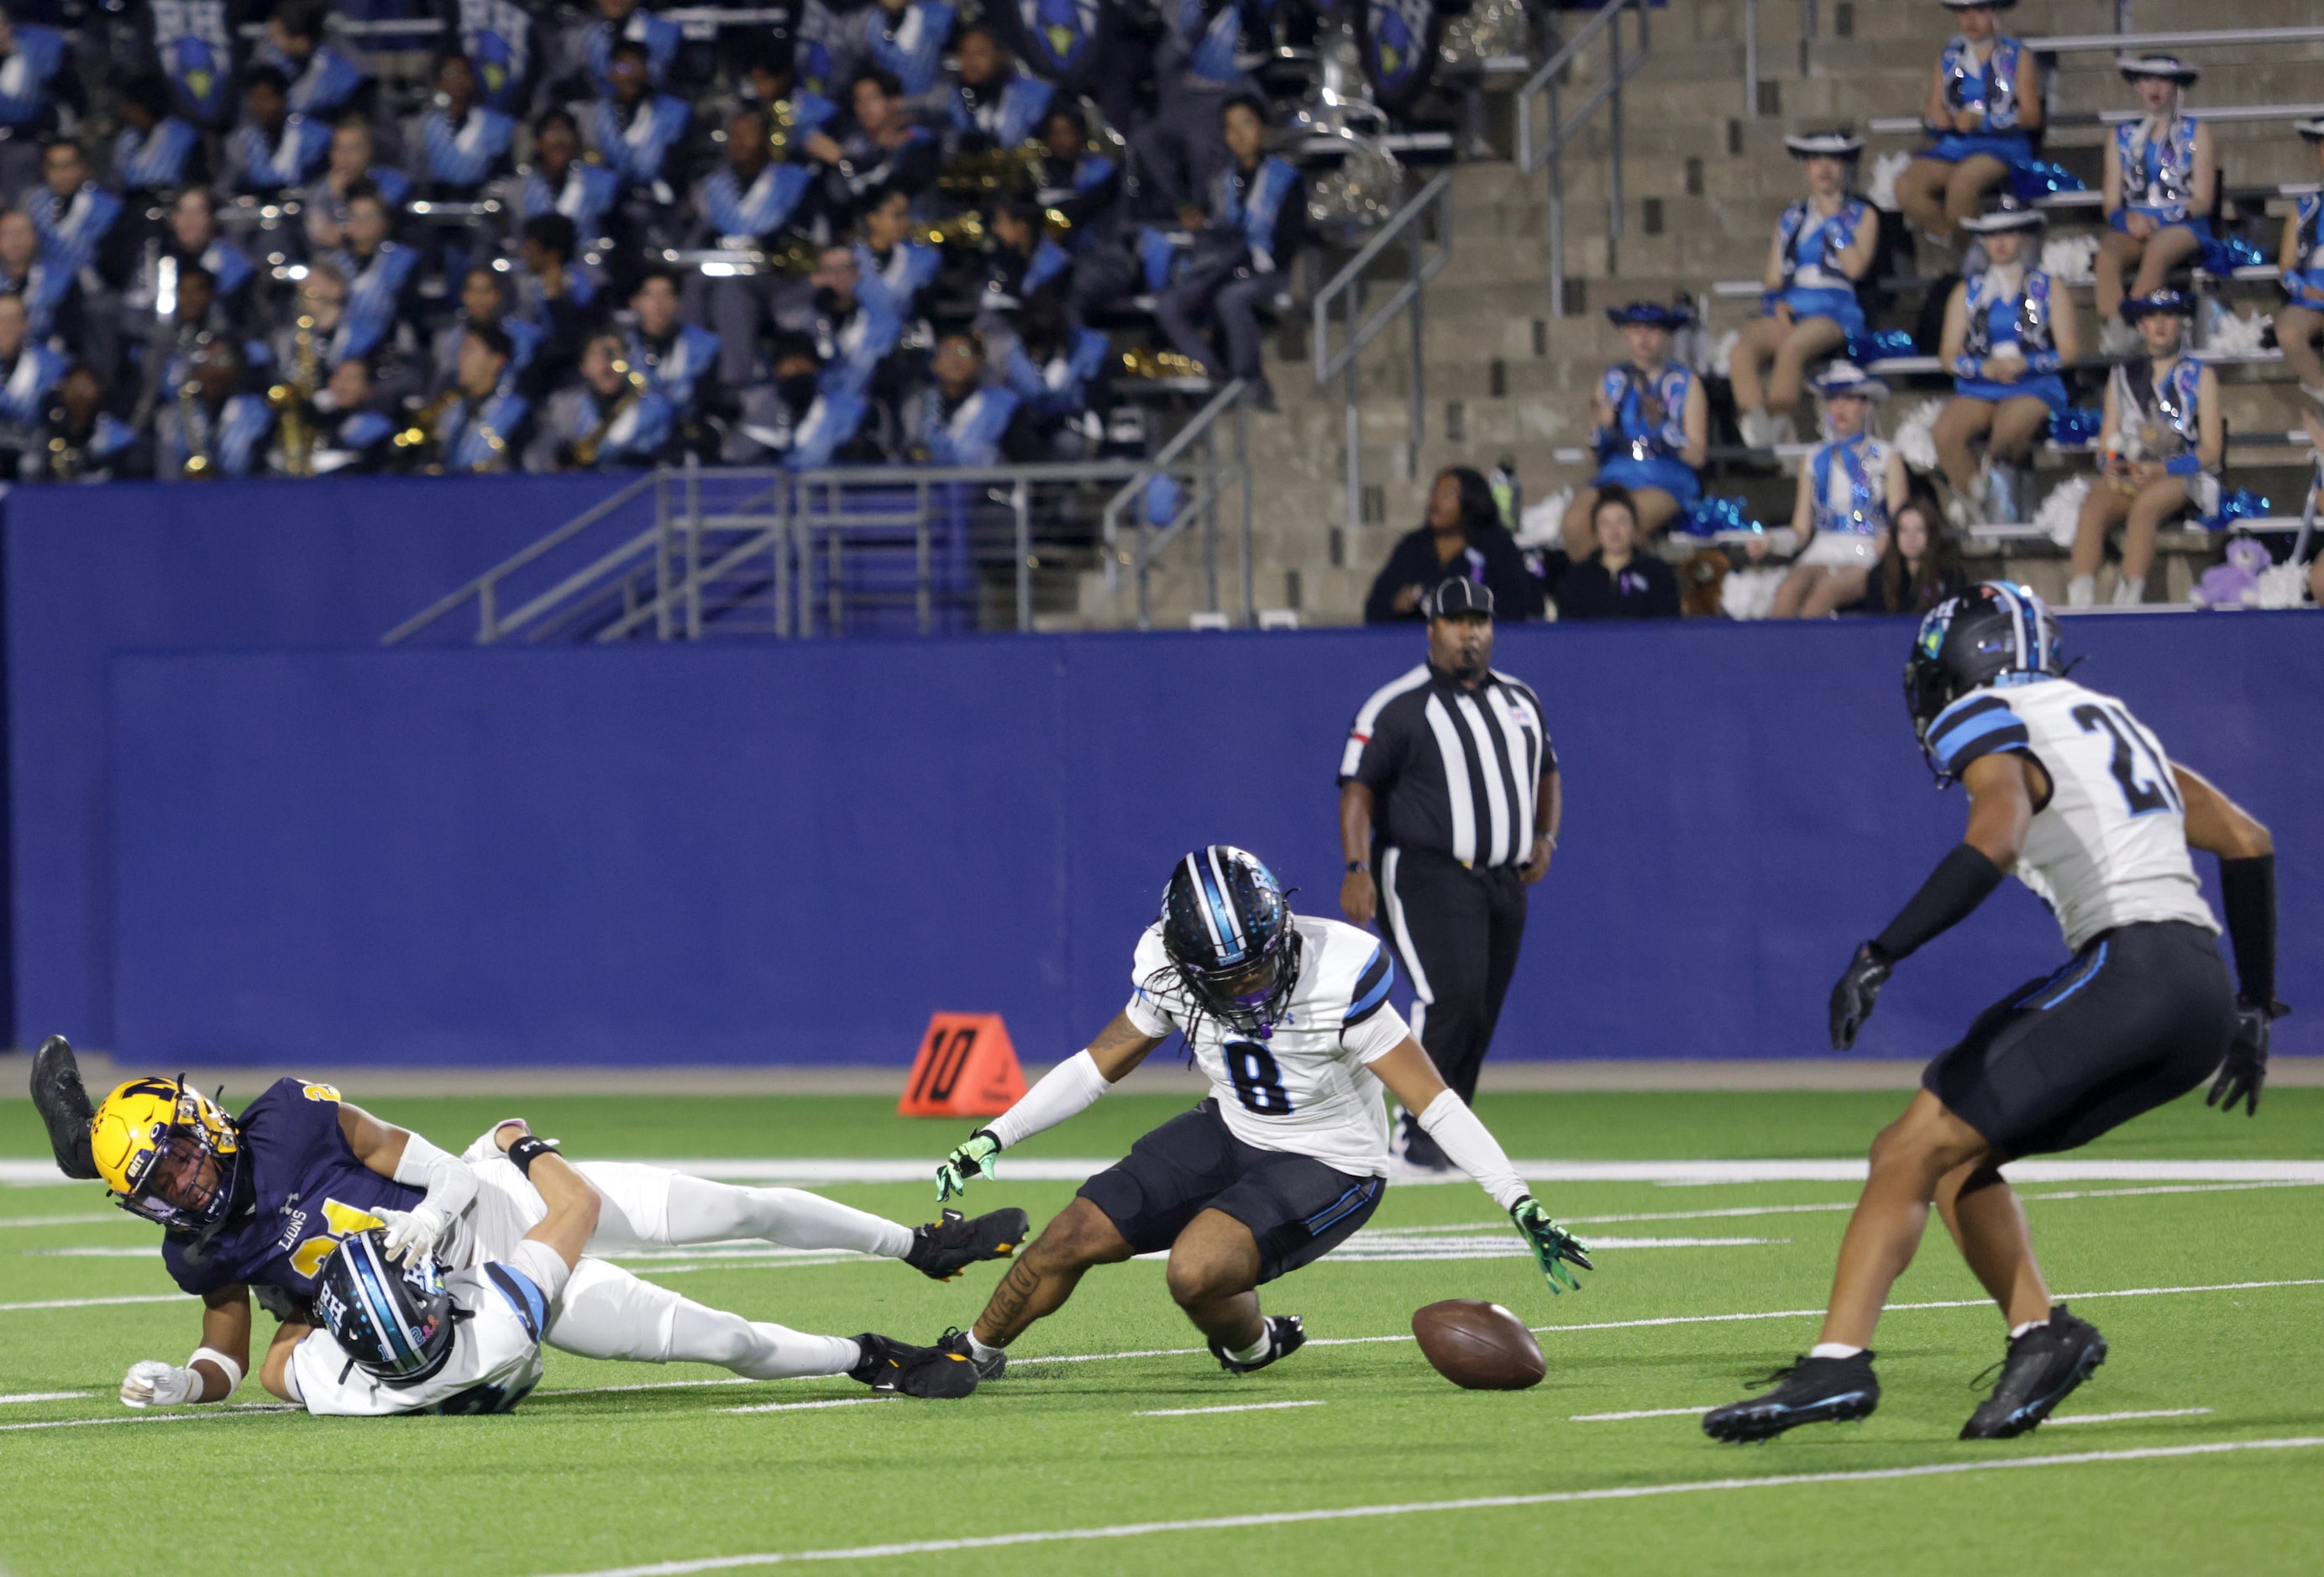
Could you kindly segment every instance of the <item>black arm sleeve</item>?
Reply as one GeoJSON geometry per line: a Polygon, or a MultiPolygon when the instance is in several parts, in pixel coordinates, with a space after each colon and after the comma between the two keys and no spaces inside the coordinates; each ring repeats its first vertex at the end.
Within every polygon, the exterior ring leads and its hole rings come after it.
{"type": "Polygon", "coordinates": [[[1904,958],[1970,914],[2004,881],[2004,873],[1987,855],[1965,842],[1949,853],[1914,896],[1872,945],[1891,961],[1904,958]]]}
{"type": "Polygon", "coordinates": [[[2220,860],[2220,869],[2227,927],[2235,952],[2242,1001],[2264,1008],[2273,1004],[2275,989],[2276,917],[2274,855],[2270,853],[2250,858],[2220,860]]]}

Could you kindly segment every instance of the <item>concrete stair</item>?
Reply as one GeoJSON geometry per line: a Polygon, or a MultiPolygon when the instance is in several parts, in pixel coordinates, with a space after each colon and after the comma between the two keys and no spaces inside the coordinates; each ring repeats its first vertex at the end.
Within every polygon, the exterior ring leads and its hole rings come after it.
{"type": "MultiPolygon", "coordinates": [[[[1601,309],[1620,300],[1706,293],[1712,281],[1757,276],[1776,213],[1800,192],[1798,170],[1782,147],[1786,128],[1916,114],[1946,25],[1941,11],[1916,0],[1822,0],[1818,40],[1801,49],[1798,0],[1767,0],[1760,8],[1762,78],[1781,114],[1746,117],[1740,0],[1678,0],[1653,15],[1653,54],[1625,88],[1625,233],[1607,234],[1610,165],[1604,116],[1569,149],[1564,168],[1568,278],[1579,282],[1580,314],[1551,316],[1545,174],[1522,175],[1509,161],[1467,163],[1454,171],[1454,255],[1426,292],[1422,440],[1409,458],[1413,368],[1406,327],[1392,326],[1360,358],[1362,519],[1347,520],[1342,383],[1315,386],[1300,325],[1269,355],[1279,412],[1252,416],[1255,600],[1261,608],[1296,607],[1305,624],[1351,622],[1392,540],[1418,521],[1436,468],[1513,460],[1529,498],[1587,479],[1550,456],[1586,433],[1588,391],[1620,344],[1601,309]]],[[[2189,51],[2207,69],[2190,104],[2324,100],[2324,46],[2189,51]]],[[[2315,152],[2278,124],[2242,124],[2217,128],[2229,184],[2315,180],[2315,152]]],[[[1180,627],[1206,600],[1200,538],[1188,532],[1148,576],[1156,626],[1180,627]]],[[[2283,431],[2297,425],[2298,393],[2277,369],[2227,379],[2227,417],[2235,431],[2283,431]]],[[[2107,53],[2065,56],[2053,101],[2061,111],[2105,109],[2129,103],[2107,53]]],[[[2112,0],[2026,0],[2008,18],[2019,35],[2111,32],[2112,0]]],[[[1134,587],[1110,603],[1094,574],[1083,576],[1078,612],[1043,620],[1059,627],[1119,627],[1135,618],[1134,587]]],[[[2220,7],[2188,0],[2139,0],[2133,23],[2141,30],[2218,27],[2220,7]]],[[[2235,26],[2310,26],[2324,20],[2311,0],[2236,0],[2235,26]]],[[[2097,129],[2056,132],[2050,156],[2096,175],[2097,129]]],[[[1241,581],[1233,531],[1219,543],[1221,605],[1239,610],[1241,581]]],[[[2230,481],[2289,499],[2296,472],[2237,470],[2230,481]]],[[[1591,90],[1605,58],[1596,50],[1576,68],[1568,99],[1591,90]]],[[[1717,488],[1789,499],[1788,477],[1717,488]]],[[[1749,309],[1738,301],[1713,308],[1713,331],[1738,326],[1749,309]]],[[[2273,310],[2270,295],[2231,297],[2238,310],[2273,310]]],[[[1910,148],[1910,139],[1886,138],[1873,151],[1910,148]]]]}

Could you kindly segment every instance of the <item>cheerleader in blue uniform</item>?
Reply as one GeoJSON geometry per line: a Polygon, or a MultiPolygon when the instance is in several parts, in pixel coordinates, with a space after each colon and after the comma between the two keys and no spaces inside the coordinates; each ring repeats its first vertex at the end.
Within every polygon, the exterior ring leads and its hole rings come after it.
{"type": "Polygon", "coordinates": [[[1601,490],[1617,485],[1632,494],[1642,540],[1659,530],[1702,496],[1698,471],[1708,451],[1708,410],[1705,392],[1691,369],[1667,359],[1672,332],[1691,320],[1683,308],[1636,301],[1608,311],[1629,351],[1628,362],[1606,368],[1593,394],[1591,445],[1600,466],[1591,484],[1578,491],[1563,518],[1562,529],[1568,554],[1578,561],[1594,548],[1592,515],[1601,490]]]}
{"type": "Polygon", "coordinates": [[[2045,223],[2040,211],[2006,197],[1995,211],[1969,221],[1967,227],[1986,246],[1987,269],[1955,285],[1946,309],[1940,355],[1955,376],[1955,394],[1946,402],[1932,430],[1935,447],[1964,521],[1977,489],[1978,466],[1970,446],[1982,436],[1991,460],[2024,466],[2055,413],[2070,403],[2060,369],[2080,355],[2078,323],[2068,290],[2041,270],[2029,266],[2028,252],[2038,245],[2045,223]]]}
{"type": "Polygon", "coordinates": [[[2165,520],[2186,512],[2206,516],[2217,509],[2225,428],[2216,374],[2185,353],[2184,340],[2192,304],[2175,290],[2126,300],[2120,311],[2135,327],[2148,354],[2113,368],[2106,395],[2099,475],[2082,505],[2072,550],[2068,605],[2092,606],[2107,537],[2116,523],[2126,526],[2113,603],[2121,607],[2143,603],[2158,530],[2165,520]]]}
{"type": "Polygon", "coordinates": [[[2042,128],[2043,108],[2039,69],[2033,51],[2000,32],[1997,12],[2014,6],[2015,0],[1943,0],[1959,27],[1933,69],[1923,120],[1932,140],[1895,183],[1897,203],[1911,222],[1930,236],[1965,250],[1965,222],[1980,212],[1986,193],[2006,179],[2011,167],[2032,157],[2032,135],[2042,128]]]}
{"type": "Polygon", "coordinates": [[[1784,210],[1774,235],[1765,273],[1765,314],[1744,329],[1732,353],[1729,372],[1742,438],[1755,448],[1789,440],[1792,411],[1800,398],[1807,363],[1840,349],[1850,337],[1862,337],[1868,327],[1854,289],[1874,263],[1879,225],[1868,204],[1849,193],[1849,180],[1864,143],[1845,129],[1786,137],[1786,147],[1802,162],[1810,195],[1784,210]]]}
{"type": "Polygon", "coordinates": [[[1803,545],[1775,597],[1771,618],[1823,618],[1863,597],[1871,572],[1887,549],[1892,518],[1908,497],[1908,478],[1899,450],[1871,429],[1873,407],[1889,393],[1886,385],[1848,362],[1837,362],[1813,385],[1825,403],[1825,439],[1801,467],[1792,528],[1803,545]]]}
{"type": "Polygon", "coordinates": [[[2217,171],[2210,128],[2181,111],[2181,90],[2199,78],[2200,70],[2168,55],[2123,56],[2116,61],[2122,75],[2137,89],[2144,112],[2143,119],[2117,126],[2105,151],[2104,203],[2111,232],[2105,236],[2095,263],[2097,308],[2103,321],[2114,321],[2126,294],[2125,272],[2136,272],[2132,293],[2145,298],[2162,290],[2171,272],[2194,257],[2211,237],[2209,217],[2215,202],[2217,171]]]}
{"type": "MultiPolygon", "coordinates": [[[[2277,338],[2285,360],[2310,401],[2324,408],[2324,356],[2319,355],[2318,338],[2324,334],[2324,193],[2312,192],[2299,198],[2294,212],[2286,218],[2279,255],[2281,282],[2288,300],[2276,323],[2277,338]]],[[[2297,131],[2324,160],[2324,118],[2299,122],[2297,131]]]]}

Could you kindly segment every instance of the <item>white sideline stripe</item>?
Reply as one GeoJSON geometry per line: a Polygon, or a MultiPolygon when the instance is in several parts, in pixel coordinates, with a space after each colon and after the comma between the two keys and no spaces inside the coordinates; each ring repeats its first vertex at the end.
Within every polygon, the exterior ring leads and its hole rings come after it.
{"type": "Polygon", "coordinates": [[[22,1250],[27,1257],[46,1257],[84,1259],[159,1259],[161,1250],[158,1243],[135,1246],[78,1246],[22,1250]]]}
{"type": "Polygon", "coordinates": [[[1183,1416],[1308,1407],[1327,1405],[1323,1399],[1312,1400],[1297,1400],[1232,1405],[1194,1408],[1144,1410],[1134,1413],[1133,1416],[1183,1416]]]}
{"type": "Polygon", "coordinates": [[[1530,1494],[1289,1511],[1062,1529],[820,1550],[724,1556],[604,1569],[585,1577],[687,1577],[690,1573],[807,1561],[860,1560],[1063,1542],[1131,1537],[1155,1534],[1242,1528],[1407,1515],[1641,1499],[1698,1492],[1877,1481],[1969,1473],[2181,1458],[2254,1451],[2324,1447],[2324,1436],[2297,1436],[1993,1460],[1989,1459],[1883,1469],[1736,1478],[1530,1494]]]}
{"type": "MultiPolygon", "coordinates": [[[[2130,1411],[2097,1415],[2053,1416],[2046,1421],[2047,1425],[2093,1424],[2152,1418],[2208,1416],[2214,1411],[2209,1407],[2130,1411]]],[[[1570,1422],[1605,1422],[1699,1416],[1712,1410],[1712,1406],[1664,1408],[1572,1416],[1570,1422]]]]}
{"type": "Polygon", "coordinates": [[[83,1307],[183,1302],[188,1295],[180,1293],[148,1295],[131,1295],[80,1298],[0,1303],[0,1312],[78,1308],[83,1307]]]}
{"type": "Polygon", "coordinates": [[[0,1405],[33,1403],[86,1398],[93,1393],[84,1391],[51,1391],[0,1395],[0,1405]]]}
{"type": "Polygon", "coordinates": [[[795,1410],[826,1409],[873,1404],[894,1399],[890,1397],[875,1396],[870,1397],[749,1406],[723,1409],[729,1414],[759,1414],[795,1410]]]}
{"type": "Polygon", "coordinates": [[[1699,1416],[1711,1410],[1715,1404],[1708,1406],[1651,1409],[1571,1416],[1571,1422],[1605,1422],[1655,1418],[1699,1416]]]}
{"type": "Polygon", "coordinates": [[[0,1216],[0,1228],[33,1228],[133,1222],[139,1220],[124,1212],[116,1211],[102,1213],[13,1217],[0,1216]]]}
{"type": "Polygon", "coordinates": [[[273,1414],[303,1412],[302,1406],[286,1404],[241,1405],[228,1408],[213,1407],[179,1411],[144,1412],[88,1418],[0,1425],[0,1432],[133,1424],[151,1424],[225,1418],[238,1418],[273,1414]]]}
{"type": "Polygon", "coordinates": [[[536,1390],[533,1395],[540,1397],[597,1394],[767,1383],[750,1377],[734,1376],[720,1378],[553,1388],[536,1390]]]}
{"type": "Polygon", "coordinates": [[[2127,1411],[2097,1415],[2053,1416],[2047,1420],[2045,1427],[2063,1425],[2098,1424],[2140,1419],[2209,1416],[2215,1410],[2209,1407],[2127,1411]]]}

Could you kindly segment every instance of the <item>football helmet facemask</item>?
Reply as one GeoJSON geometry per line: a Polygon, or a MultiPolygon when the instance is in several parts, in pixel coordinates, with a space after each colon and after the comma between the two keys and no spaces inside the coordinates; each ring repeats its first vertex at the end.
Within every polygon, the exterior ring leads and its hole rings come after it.
{"type": "Polygon", "coordinates": [[[1285,894],[1268,869],[1252,854],[1230,845],[1212,845],[1184,857],[1174,870],[1162,899],[1160,919],[1164,946],[1177,980],[1198,1010],[1211,1014],[1239,1032],[1266,1039],[1283,1015],[1299,974],[1299,939],[1285,894]]]}
{"type": "Polygon", "coordinates": [[[1978,583],[1937,604],[1922,622],[1904,673],[1904,690],[1916,738],[1941,785],[1950,780],[1929,750],[1930,730],[1940,715],[1962,696],[1981,687],[2007,680],[2012,677],[2063,677],[2059,622],[2041,597],[2022,584],[1990,581],[1978,583]]]}
{"type": "Polygon", "coordinates": [[[216,1102],[186,1085],[182,1077],[174,1080],[152,1077],[132,1080],[115,1088],[98,1107],[90,1125],[91,1156],[115,1202],[126,1211],[174,1231],[198,1232],[221,1222],[231,1208],[242,1153],[237,1125],[216,1102]]]}
{"type": "Polygon", "coordinates": [[[326,1259],[316,1277],[312,1305],[315,1318],[356,1366],[391,1388],[410,1388],[434,1377],[452,1355],[458,1315],[434,1257],[415,1255],[405,1260],[391,1260],[385,1250],[385,1229],[373,1228],[348,1235],[326,1259]]]}

